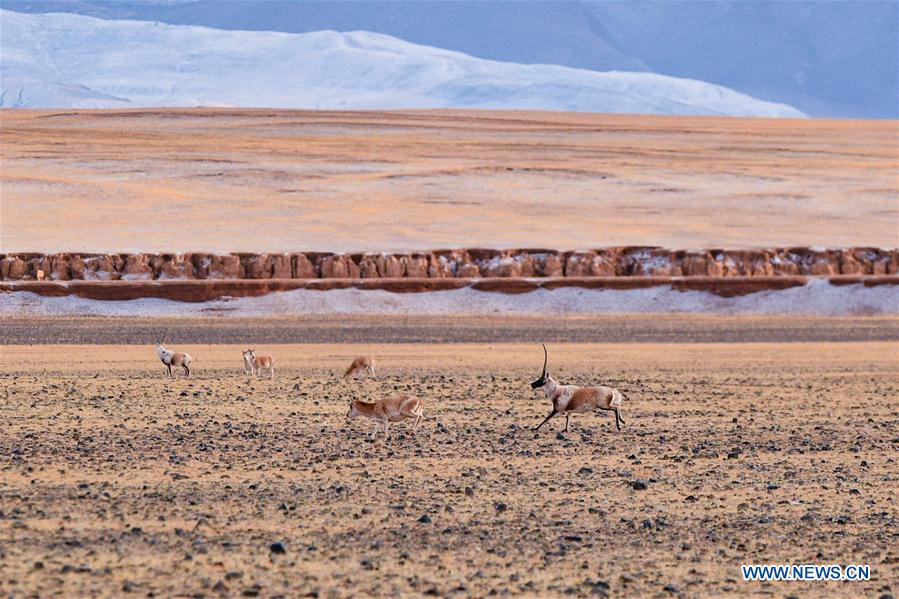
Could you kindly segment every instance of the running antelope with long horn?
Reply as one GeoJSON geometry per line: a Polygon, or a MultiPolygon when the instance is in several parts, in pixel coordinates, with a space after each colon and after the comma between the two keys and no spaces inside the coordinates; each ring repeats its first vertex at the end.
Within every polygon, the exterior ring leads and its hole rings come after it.
{"type": "Polygon", "coordinates": [[[245,373],[260,377],[263,369],[267,369],[270,374],[270,378],[274,379],[274,359],[270,356],[265,355],[261,356],[256,356],[255,349],[249,349],[243,352],[243,357],[245,364],[245,373]]]}
{"type": "MultiPolygon", "coordinates": [[[[363,416],[383,423],[385,439],[389,436],[389,422],[399,422],[406,419],[414,418],[412,432],[414,433],[423,416],[423,403],[419,398],[409,395],[404,395],[385,399],[370,403],[357,400],[352,401],[346,417],[351,420],[359,416],[363,416]]],[[[373,437],[377,433],[378,429],[377,423],[370,437],[373,437]]]]}
{"type": "Polygon", "coordinates": [[[163,333],[161,338],[156,337],[156,351],[158,356],[161,361],[167,368],[169,378],[175,378],[172,370],[172,366],[180,366],[185,372],[185,376],[189,378],[190,374],[190,370],[189,366],[192,361],[192,357],[187,352],[176,352],[168,349],[163,346],[164,340],[168,330],[167,328],[163,333]]]}
{"type": "Polygon", "coordinates": [[[542,373],[540,377],[530,384],[533,389],[542,388],[547,398],[551,400],[553,407],[549,415],[534,430],[538,430],[552,418],[557,415],[565,413],[566,418],[565,431],[569,431],[570,417],[572,413],[599,410],[613,411],[616,419],[616,426],[619,431],[624,422],[619,413],[621,403],[624,396],[619,390],[607,386],[584,387],[573,385],[561,385],[547,373],[548,354],[544,344],[545,359],[542,373]]]}

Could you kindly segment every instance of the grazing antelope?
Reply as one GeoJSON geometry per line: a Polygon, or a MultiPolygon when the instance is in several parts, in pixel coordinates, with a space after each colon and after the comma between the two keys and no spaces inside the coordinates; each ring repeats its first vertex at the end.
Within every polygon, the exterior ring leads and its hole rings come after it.
{"type": "Polygon", "coordinates": [[[569,430],[570,415],[575,412],[586,412],[598,409],[602,410],[613,411],[616,419],[616,426],[619,431],[624,422],[619,413],[621,402],[624,396],[619,390],[609,387],[602,386],[592,387],[581,387],[574,385],[560,385],[547,372],[548,355],[544,344],[545,360],[541,376],[530,385],[534,389],[542,387],[546,397],[552,401],[553,407],[551,413],[534,430],[538,430],[554,416],[564,413],[566,417],[565,432],[569,430]]]}
{"type": "MultiPolygon", "coordinates": [[[[404,395],[385,399],[372,403],[356,400],[352,401],[347,415],[347,419],[353,419],[360,415],[377,421],[383,422],[385,439],[389,436],[389,422],[398,422],[410,418],[415,418],[412,430],[414,433],[423,416],[423,404],[421,400],[411,395],[404,395]]],[[[377,434],[378,428],[377,423],[370,438],[377,434]]]]}
{"type": "Polygon", "coordinates": [[[373,377],[375,376],[375,361],[373,357],[369,356],[362,356],[355,358],[344,374],[344,380],[346,380],[357,372],[364,370],[367,370],[369,374],[373,377]]]}
{"type": "Polygon", "coordinates": [[[162,337],[156,339],[156,351],[159,358],[167,368],[169,377],[174,378],[172,371],[172,366],[179,366],[183,368],[185,372],[185,376],[189,378],[190,374],[190,370],[189,366],[192,360],[191,356],[184,352],[175,352],[168,349],[163,346],[164,339],[167,333],[167,328],[163,333],[162,337]]]}
{"type": "Polygon", "coordinates": [[[270,356],[255,356],[255,349],[249,349],[243,352],[243,357],[245,365],[245,372],[260,377],[262,369],[268,369],[270,373],[270,378],[274,379],[274,359],[270,356]]]}

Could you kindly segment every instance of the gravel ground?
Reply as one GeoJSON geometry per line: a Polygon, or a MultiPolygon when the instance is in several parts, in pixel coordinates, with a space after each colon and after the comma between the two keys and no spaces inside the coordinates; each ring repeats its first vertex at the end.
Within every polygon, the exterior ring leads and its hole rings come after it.
{"type": "Polygon", "coordinates": [[[330,343],[570,342],[619,343],[635,342],[696,343],[887,341],[899,341],[899,317],[861,317],[829,318],[786,316],[759,316],[652,315],[648,314],[589,317],[497,317],[373,316],[313,317],[305,318],[214,318],[13,317],[4,319],[0,332],[0,344],[142,344],[154,342],[154,330],[169,329],[168,339],[174,342],[219,344],[330,343]]]}
{"type": "Polygon", "coordinates": [[[0,390],[0,586],[4,596],[320,596],[631,596],[635,597],[810,596],[878,597],[899,592],[896,462],[899,455],[899,375],[895,342],[643,343],[550,344],[550,369],[561,381],[613,383],[626,393],[622,433],[602,414],[576,415],[567,434],[562,420],[552,421],[537,434],[531,431],[550,406],[526,384],[539,373],[542,354],[534,343],[265,345],[256,349],[276,356],[275,380],[249,380],[240,373],[240,345],[178,345],[195,355],[194,378],[166,380],[150,346],[51,345],[4,347],[0,390]],[[349,399],[381,397],[410,392],[424,398],[426,419],[417,434],[397,423],[389,440],[368,440],[371,422],[344,419],[349,399]],[[872,580],[848,583],[743,583],[738,566],[745,563],[870,564],[872,580]],[[363,352],[378,357],[377,378],[342,382],[339,376],[351,358],[363,352]]]}

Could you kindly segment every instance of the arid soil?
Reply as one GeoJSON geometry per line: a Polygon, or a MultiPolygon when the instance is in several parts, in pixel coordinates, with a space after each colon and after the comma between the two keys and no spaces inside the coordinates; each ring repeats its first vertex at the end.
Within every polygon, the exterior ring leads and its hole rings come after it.
{"type": "Polygon", "coordinates": [[[1,207],[0,252],[174,252],[417,251],[430,248],[555,248],[564,250],[629,245],[651,245],[671,248],[842,247],[899,245],[896,170],[899,166],[895,121],[782,120],[472,111],[331,112],[199,109],[110,111],[0,111],[1,207]]]}
{"type": "Polygon", "coordinates": [[[844,342],[899,341],[899,316],[836,317],[778,316],[724,316],[693,314],[618,314],[614,315],[552,317],[548,316],[402,315],[346,315],[298,317],[220,317],[188,318],[79,316],[68,317],[6,316],[0,329],[0,346],[59,344],[84,345],[145,345],[153,342],[155,334],[168,329],[167,339],[173,344],[340,344],[541,343],[658,343],[672,344],[716,343],[731,344],[804,342],[844,342]]]}
{"type": "MultiPolygon", "coordinates": [[[[550,373],[566,382],[615,384],[625,392],[623,432],[616,432],[611,417],[575,415],[570,433],[560,434],[565,420],[554,420],[537,434],[530,431],[549,410],[549,403],[527,385],[539,372],[543,354],[535,343],[255,344],[258,351],[276,356],[275,380],[249,380],[241,373],[240,345],[184,344],[194,357],[194,378],[165,380],[151,345],[0,345],[0,588],[10,596],[467,596],[816,596],[875,597],[899,592],[897,461],[899,457],[899,358],[895,341],[841,341],[837,342],[613,343],[550,344],[550,373]],[[415,436],[400,423],[389,441],[367,439],[372,423],[344,419],[349,400],[412,392],[424,398],[427,418],[415,436]],[[834,583],[747,583],[739,576],[742,563],[870,564],[872,581],[834,583]],[[342,369],[361,352],[378,358],[377,378],[341,382],[342,369]]],[[[834,329],[853,328],[837,318],[834,329]]]]}

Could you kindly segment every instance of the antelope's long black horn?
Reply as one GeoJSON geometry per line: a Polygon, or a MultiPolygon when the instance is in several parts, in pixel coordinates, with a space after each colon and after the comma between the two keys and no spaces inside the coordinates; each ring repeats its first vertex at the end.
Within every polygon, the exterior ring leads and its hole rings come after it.
{"type": "Polygon", "coordinates": [[[546,374],[546,370],[548,362],[548,354],[546,349],[545,344],[542,344],[544,351],[545,355],[545,359],[541,376],[543,376],[546,374]]]}
{"type": "Polygon", "coordinates": [[[160,344],[164,342],[166,336],[168,331],[168,328],[166,328],[164,332],[160,341],[160,344]]]}

